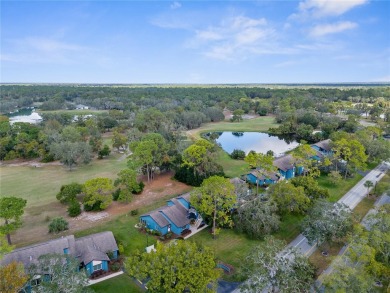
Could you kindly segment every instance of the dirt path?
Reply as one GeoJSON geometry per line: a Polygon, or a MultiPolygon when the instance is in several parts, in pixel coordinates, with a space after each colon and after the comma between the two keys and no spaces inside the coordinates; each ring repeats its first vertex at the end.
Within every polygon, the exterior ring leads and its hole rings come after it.
{"type": "Polygon", "coordinates": [[[62,205],[58,202],[51,203],[47,205],[43,206],[27,208],[25,213],[23,226],[12,236],[13,243],[18,247],[59,237],[65,235],[72,234],[76,231],[82,230],[100,225],[105,222],[115,219],[119,215],[125,214],[132,210],[144,207],[152,204],[158,200],[169,195],[173,196],[187,192],[191,189],[188,185],[172,180],[173,173],[169,172],[157,176],[156,179],[146,185],[143,192],[139,195],[135,195],[133,201],[127,204],[118,202],[113,202],[109,208],[102,212],[93,212],[83,213],[79,216],[75,218],[68,217],[66,210],[66,206],[62,205]],[[63,216],[69,223],[69,230],[63,233],[56,235],[52,235],[48,234],[48,225],[51,218],[63,216]]]}

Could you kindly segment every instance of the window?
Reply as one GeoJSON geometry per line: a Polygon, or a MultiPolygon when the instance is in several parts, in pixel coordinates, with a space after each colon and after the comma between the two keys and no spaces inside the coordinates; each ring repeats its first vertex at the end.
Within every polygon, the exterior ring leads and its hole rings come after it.
{"type": "Polygon", "coordinates": [[[93,271],[101,270],[102,268],[102,264],[101,263],[93,266],[93,271]]]}

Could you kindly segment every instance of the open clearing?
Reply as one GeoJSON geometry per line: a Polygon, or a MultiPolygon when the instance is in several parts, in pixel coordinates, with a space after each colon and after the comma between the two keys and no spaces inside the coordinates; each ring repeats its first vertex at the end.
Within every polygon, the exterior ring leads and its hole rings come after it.
{"type": "Polygon", "coordinates": [[[123,154],[115,154],[104,160],[94,160],[90,165],[78,167],[71,172],[58,163],[42,164],[35,161],[25,162],[14,162],[0,165],[1,179],[1,196],[9,195],[21,197],[27,200],[27,205],[24,216],[24,224],[12,237],[14,245],[21,246],[73,233],[80,230],[100,225],[104,222],[112,220],[121,214],[126,214],[131,210],[150,205],[159,199],[183,193],[191,189],[186,185],[171,179],[173,173],[169,172],[157,176],[155,180],[146,184],[144,191],[139,195],[135,195],[133,201],[128,204],[114,202],[105,212],[95,213],[84,213],[76,218],[67,217],[66,206],[57,201],[55,196],[59,191],[61,186],[73,182],[83,183],[89,179],[100,177],[116,178],[118,172],[126,167],[126,160],[123,154]],[[64,217],[69,223],[70,230],[58,235],[48,235],[48,225],[51,219],[59,216],[64,217]]]}
{"type": "Polygon", "coordinates": [[[251,119],[247,119],[240,122],[236,122],[224,121],[212,123],[207,123],[203,125],[199,128],[193,129],[186,132],[187,136],[192,139],[198,139],[202,133],[220,131],[245,132],[243,131],[252,132],[262,132],[267,131],[271,127],[278,127],[278,124],[275,123],[275,118],[272,116],[265,116],[263,117],[259,117],[251,119]]]}

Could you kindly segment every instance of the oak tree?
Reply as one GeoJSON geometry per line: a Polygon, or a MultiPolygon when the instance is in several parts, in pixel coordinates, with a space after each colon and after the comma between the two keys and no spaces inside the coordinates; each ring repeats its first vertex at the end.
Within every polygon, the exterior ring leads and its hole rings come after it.
{"type": "Polygon", "coordinates": [[[276,239],[271,236],[266,236],[265,241],[259,245],[253,248],[243,262],[241,269],[243,276],[247,279],[240,288],[242,293],[257,292],[262,292],[265,290],[268,292],[310,292],[312,282],[314,275],[314,268],[310,263],[307,258],[292,247],[284,250],[285,244],[283,241],[276,239]]]}
{"type": "Polygon", "coordinates": [[[112,194],[114,187],[111,179],[107,178],[95,178],[93,179],[87,180],[84,184],[83,188],[83,192],[85,195],[83,202],[84,202],[84,208],[87,210],[103,210],[107,208],[112,202],[112,194]]]}
{"type": "Polygon", "coordinates": [[[220,271],[216,269],[216,263],[214,254],[211,249],[199,245],[194,242],[182,241],[178,241],[169,245],[157,244],[156,250],[150,253],[142,252],[144,253],[137,252],[125,260],[125,267],[129,274],[139,279],[143,280],[148,279],[147,287],[149,292],[165,292],[169,293],[196,292],[214,292],[217,280],[220,275],[220,271]]]}
{"type": "Polygon", "coordinates": [[[0,197],[0,218],[4,221],[0,226],[0,233],[5,234],[7,238],[9,245],[11,245],[11,238],[10,234],[20,227],[21,228],[22,222],[21,218],[24,212],[24,209],[26,206],[27,201],[25,199],[14,197],[0,197]]]}
{"type": "Polygon", "coordinates": [[[226,225],[231,226],[233,222],[231,218],[231,211],[237,200],[235,193],[235,187],[228,179],[218,176],[213,176],[204,180],[201,186],[195,189],[191,194],[190,202],[195,208],[199,212],[205,216],[208,216],[212,218],[212,231],[214,239],[218,232],[217,225],[226,225]]]}
{"type": "Polygon", "coordinates": [[[242,231],[249,235],[251,238],[262,239],[266,235],[271,233],[279,229],[280,222],[280,218],[277,213],[278,209],[276,203],[269,201],[264,202],[258,197],[253,200],[246,202],[237,209],[237,213],[234,218],[235,227],[240,231],[242,231]]]}
{"type": "Polygon", "coordinates": [[[4,266],[0,266],[0,292],[5,293],[12,293],[19,292],[24,286],[28,280],[28,276],[25,273],[23,264],[14,261],[4,266]]]}

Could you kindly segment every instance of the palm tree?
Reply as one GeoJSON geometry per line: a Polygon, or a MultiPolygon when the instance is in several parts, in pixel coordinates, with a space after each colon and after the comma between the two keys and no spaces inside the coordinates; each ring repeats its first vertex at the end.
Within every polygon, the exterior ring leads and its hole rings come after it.
{"type": "Polygon", "coordinates": [[[364,185],[367,189],[367,196],[369,196],[369,192],[370,188],[374,186],[373,182],[369,180],[367,180],[364,184],[364,185]]]}

